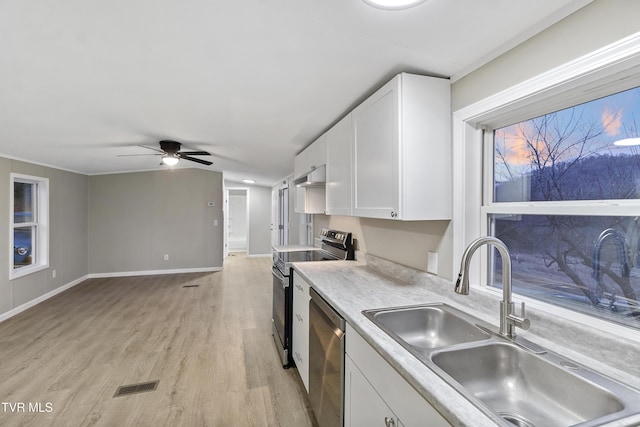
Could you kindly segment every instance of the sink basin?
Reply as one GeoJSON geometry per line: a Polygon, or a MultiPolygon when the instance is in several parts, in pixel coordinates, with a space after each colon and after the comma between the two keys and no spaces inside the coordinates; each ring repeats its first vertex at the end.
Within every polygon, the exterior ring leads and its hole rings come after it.
{"type": "Polygon", "coordinates": [[[489,334],[465,319],[465,313],[444,304],[427,305],[402,307],[380,310],[369,310],[364,312],[365,316],[369,317],[372,321],[400,342],[419,349],[432,349],[491,338],[489,334]]]}
{"type": "Polygon", "coordinates": [[[606,425],[613,422],[620,426],[637,426],[640,421],[640,391],[634,389],[545,349],[519,336],[512,340],[493,332],[491,325],[462,311],[443,303],[418,305],[362,311],[371,321],[500,425],[506,424],[524,427],[540,427],[571,426],[590,427],[606,425]]]}
{"type": "Polygon", "coordinates": [[[541,357],[510,343],[497,342],[493,343],[448,351],[443,351],[432,354],[431,359],[435,364],[473,396],[484,403],[499,416],[517,426],[569,426],[615,413],[624,409],[623,403],[611,392],[593,382],[574,373],[583,370],[578,365],[565,361],[555,364],[550,363],[541,357]]]}

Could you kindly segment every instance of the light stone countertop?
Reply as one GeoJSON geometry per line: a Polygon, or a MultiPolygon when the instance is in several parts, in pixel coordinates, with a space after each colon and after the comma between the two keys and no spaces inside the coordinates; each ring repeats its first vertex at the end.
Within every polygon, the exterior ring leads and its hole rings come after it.
{"type": "MultiPolygon", "coordinates": [[[[339,312],[352,327],[356,330],[437,410],[454,426],[470,426],[477,427],[503,425],[512,425],[496,418],[488,416],[363,315],[362,310],[408,305],[442,302],[462,310],[495,326],[499,323],[498,310],[500,297],[472,289],[469,296],[456,295],[451,281],[390,262],[367,254],[366,261],[338,261],[294,263],[292,267],[324,298],[339,312]]],[[[527,317],[531,318],[531,330],[519,331],[520,335],[553,351],[565,356],[627,384],[640,389],[640,344],[621,340],[604,333],[528,308],[527,317]],[[616,348],[614,364],[612,364],[612,348],[616,348]]],[[[624,425],[612,422],[611,426],[624,425]]],[[[640,424],[640,417],[634,420],[640,424]]]]}
{"type": "Polygon", "coordinates": [[[272,250],[278,252],[292,252],[296,251],[315,250],[319,250],[320,248],[315,246],[307,245],[274,245],[276,246],[272,246],[272,250]]]}

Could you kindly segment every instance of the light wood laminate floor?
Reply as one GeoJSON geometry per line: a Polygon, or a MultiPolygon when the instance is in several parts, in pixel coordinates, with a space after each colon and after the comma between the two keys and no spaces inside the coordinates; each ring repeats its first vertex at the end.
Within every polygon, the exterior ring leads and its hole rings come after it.
{"type": "Polygon", "coordinates": [[[95,279],[91,279],[0,324],[0,426],[312,426],[310,408],[296,369],[282,369],[271,335],[271,283],[270,258],[248,258],[237,254],[226,259],[222,272],[95,279]],[[159,380],[158,390],[113,398],[118,386],[159,380]]]}

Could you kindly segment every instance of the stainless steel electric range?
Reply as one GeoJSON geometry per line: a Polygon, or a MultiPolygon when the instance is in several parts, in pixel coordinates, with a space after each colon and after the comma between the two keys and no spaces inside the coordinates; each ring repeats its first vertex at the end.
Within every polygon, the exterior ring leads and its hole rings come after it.
{"type": "Polygon", "coordinates": [[[321,261],[354,260],[354,249],[351,233],[327,229],[322,229],[320,235],[321,247],[301,249],[295,246],[289,247],[285,246],[274,249],[272,270],[273,278],[273,299],[272,320],[273,336],[284,368],[288,368],[291,363],[291,355],[293,296],[293,275],[291,269],[291,262],[310,262],[321,261]]]}

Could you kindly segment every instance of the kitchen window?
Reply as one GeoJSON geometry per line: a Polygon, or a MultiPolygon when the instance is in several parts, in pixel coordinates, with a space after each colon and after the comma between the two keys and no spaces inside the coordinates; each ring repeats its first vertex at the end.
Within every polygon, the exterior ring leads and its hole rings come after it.
{"type": "Polygon", "coordinates": [[[11,220],[10,233],[11,254],[10,269],[10,279],[21,277],[48,267],[48,228],[49,206],[49,179],[18,174],[11,174],[10,181],[11,186],[10,193],[10,216],[11,220]]]}
{"type": "MultiPolygon", "coordinates": [[[[454,202],[454,257],[459,260],[467,244],[480,235],[494,235],[505,242],[511,253],[514,295],[533,307],[615,334],[640,340],[640,146],[626,144],[640,136],[640,34],[619,41],[454,112],[454,194],[460,195],[454,202]]],[[[501,293],[501,262],[494,250],[487,250],[472,268],[472,283],[499,297],[501,293]]]]}
{"type": "MultiPolygon", "coordinates": [[[[515,293],[568,309],[640,329],[640,171],[640,91],[640,87],[631,89],[498,128],[485,130],[485,172],[485,178],[482,210],[486,220],[488,233],[502,240],[511,249],[513,288],[515,293]],[[620,212],[611,216],[612,207],[617,207],[620,212]]],[[[489,257],[488,286],[501,289],[501,259],[493,254],[489,257]]]]}

